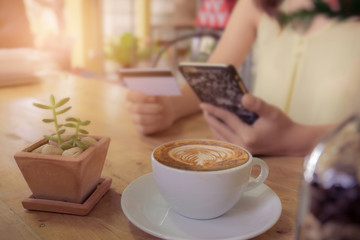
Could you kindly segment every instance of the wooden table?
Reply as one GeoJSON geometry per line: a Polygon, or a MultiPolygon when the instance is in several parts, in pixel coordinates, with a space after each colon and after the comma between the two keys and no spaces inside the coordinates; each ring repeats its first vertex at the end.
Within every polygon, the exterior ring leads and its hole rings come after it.
{"type": "MultiPolygon", "coordinates": [[[[191,116],[178,121],[170,130],[150,136],[143,136],[137,133],[132,124],[127,113],[124,98],[125,90],[118,84],[91,79],[84,79],[64,74],[56,73],[37,84],[0,88],[0,239],[9,239],[13,240],[22,239],[84,239],[88,240],[135,239],[159,239],[144,232],[128,221],[121,208],[121,196],[127,185],[137,178],[151,171],[150,155],[153,148],[162,143],[173,139],[190,138],[213,138],[201,114],[191,116]],[[112,178],[112,186],[91,212],[86,216],[81,216],[24,210],[20,201],[28,197],[31,193],[24,179],[13,158],[14,153],[20,150],[30,143],[41,138],[43,134],[51,133],[52,127],[41,122],[42,118],[48,117],[46,111],[33,107],[32,102],[38,102],[47,103],[51,92],[58,99],[65,97],[71,97],[70,103],[73,107],[69,113],[84,120],[89,118],[92,122],[87,128],[91,134],[112,137],[102,176],[112,178]]],[[[294,239],[297,208],[298,191],[302,170],[303,159],[287,157],[263,157],[270,167],[270,173],[266,184],[273,189],[281,199],[283,209],[279,220],[271,229],[254,239],[294,239]]]]}

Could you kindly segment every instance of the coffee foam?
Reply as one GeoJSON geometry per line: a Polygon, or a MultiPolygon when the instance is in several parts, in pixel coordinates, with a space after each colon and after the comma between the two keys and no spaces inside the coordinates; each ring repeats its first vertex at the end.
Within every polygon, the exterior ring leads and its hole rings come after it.
{"type": "Polygon", "coordinates": [[[169,151],[169,156],[175,160],[186,164],[197,165],[205,166],[203,165],[211,165],[214,163],[218,163],[226,160],[234,156],[235,152],[230,149],[218,146],[204,145],[188,145],[184,146],[181,146],[177,148],[173,149],[169,151]]]}
{"type": "Polygon", "coordinates": [[[163,145],[154,151],[154,157],[160,162],[168,166],[181,169],[196,170],[205,171],[226,169],[241,165],[247,162],[249,158],[248,153],[239,147],[222,142],[209,140],[182,140],[163,145]]]}

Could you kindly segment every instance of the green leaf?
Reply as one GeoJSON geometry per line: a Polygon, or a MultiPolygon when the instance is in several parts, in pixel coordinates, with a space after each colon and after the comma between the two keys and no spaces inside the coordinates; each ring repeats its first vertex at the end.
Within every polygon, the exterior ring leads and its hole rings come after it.
{"type": "Polygon", "coordinates": [[[54,122],[54,119],[43,119],[42,121],[45,123],[50,123],[54,122]]]}
{"type": "Polygon", "coordinates": [[[75,140],[75,144],[79,147],[85,150],[86,149],[89,147],[80,141],[79,140],[75,140]]]}
{"type": "Polygon", "coordinates": [[[76,125],[72,123],[68,123],[64,124],[65,127],[76,128],[76,125]]]}
{"type": "Polygon", "coordinates": [[[72,141],[68,141],[63,143],[60,145],[61,150],[62,149],[65,150],[69,149],[73,147],[73,142],[72,141]]]}
{"type": "Polygon", "coordinates": [[[50,97],[50,102],[53,107],[55,103],[55,98],[53,94],[51,94],[50,97]]]}
{"type": "Polygon", "coordinates": [[[77,135],[73,134],[68,137],[72,140],[68,140],[71,141],[73,143],[76,138],[77,140],[77,135]]]}
{"type": "Polygon", "coordinates": [[[66,112],[71,109],[71,105],[70,107],[68,107],[64,109],[57,112],[55,113],[58,115],[62,114],[66,112]]]}
{"type": "Polygon", "coordinates": [[[75,140],[71,139],[66,141],[65,140],[64,144],[69,144],[73,145],[74,141],[75,140]]]}
{"type": "Polygon", "coordinates": [[[65,98],[61,100],[57,103],[56,103],[54,107],[57,108],[62,106],[70,100],[70,98],[65,98]]]}
{"type": "Polygon", "coordinates": [[[72,117],[68,117],[70,118],[66,118],[66,121],[78,122],[80,120],[72,117]]]}
{"type": "Polygon", "coordinates": [[[61,135],[62,134],[65,132],[65,129],[59,129],[61,130],[57,131],[57,134],[61,135]]]}
{"type": "Polygon", "coordinates": [[[89,132],[83,129],[79,129],[78,131],[83,134],[88,134],[89,132]]]}
{"type": "Polygon", "coordinates": [[[46,109],[52,109],[52,107],[50,106],[45,105],[37,103],[33,103],[33,105],[39,108],[46,109]]]}
{"type": "Polygon", "coordinates": [[[44,135],[45,138],[52,141],[58,142],[58,138],[55,136],[44,135]]]}
{"type": "Polygon", "coordinates": [[[80,125],[85,126],[89,125],[90,123],[90,121],[86,120],[84,121],[82,121],[81,120],[80,125]]]}

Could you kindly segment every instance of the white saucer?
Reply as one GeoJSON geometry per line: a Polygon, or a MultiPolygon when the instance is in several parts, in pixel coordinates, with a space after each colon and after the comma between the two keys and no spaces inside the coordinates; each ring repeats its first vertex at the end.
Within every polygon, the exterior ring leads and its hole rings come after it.
{"type": "Polygon", "coordinates": [[[190,240],[199,239],[233,240],[246,239],[254,237],[263,233],[273,226],[279,219],[282,209],[280,200],[276,194],[267,186],[263,184],[253,190],[246,192],[240,201],[228,212],[222,216],[214,219],[206,220],[196,220],[184,217],[169,209],[167,204],[158,191],[158,190],[151,172],[135,180],[127,186],[122,195],[121,204],[123,211],[126,216],[135,226],[152,235],[166,239],[186,239],[190,240]]]}

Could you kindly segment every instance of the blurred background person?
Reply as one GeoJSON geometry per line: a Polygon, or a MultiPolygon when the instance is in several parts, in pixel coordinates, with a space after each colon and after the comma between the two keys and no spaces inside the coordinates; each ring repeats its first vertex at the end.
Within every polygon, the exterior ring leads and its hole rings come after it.
{"type": "MultiPolygon", "coordinates": [[[[338,123],[357,110],[356,99],[360,92],[360,72],[358,66],[360,62],[360,47],[357,43],[360,39],[360,23],[351,18],[340,22],[322,15],[316,15],[309,27],[304,31],[291,25],[281,28],[277,20],[273,18],[280,8],[292,13],[301,9],[311,9],[313,5],[311,0],[289,0],[285,1],[267,0],[242,0],[237,3],[222,38],[208,62],[233,64],[236,68],[241,65],[248,54],[254,47],[255,70],[253,95],[246,95],[243,99],[244,106],[259,115],[259,119],[251,126],[245,124],[232,113],[206,104],[201,105],[205,118],[214,134],[217,138],[244,146],[254,154],[295,155],[306,155],[321,137],[338,123]]],[[[183,84],[181,97],[159,97],[149,96],[129,90],[127,97],[130,114],[137,130],[143,134],[150,134],[170,128],[177,119],[199,111],[199,101],[188,85],[183,84]]]]}
{"type": "Polygon", "coordinates": [[[27,17],[26,12],[25,6],[23,0],[0,0],[0,48],[30,48],[34,47],[34,42],[32,33],[31,33],[29,21],[27,17]]]}

